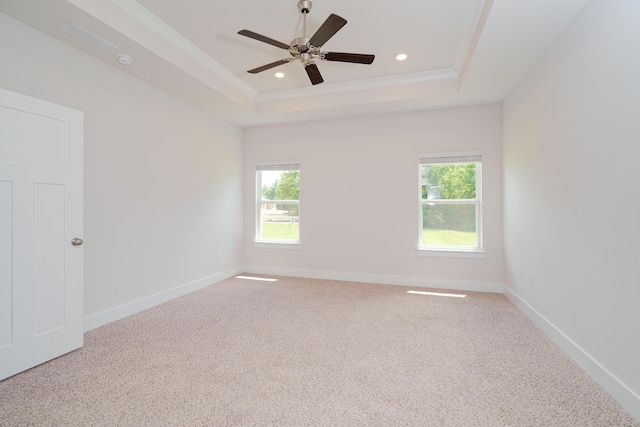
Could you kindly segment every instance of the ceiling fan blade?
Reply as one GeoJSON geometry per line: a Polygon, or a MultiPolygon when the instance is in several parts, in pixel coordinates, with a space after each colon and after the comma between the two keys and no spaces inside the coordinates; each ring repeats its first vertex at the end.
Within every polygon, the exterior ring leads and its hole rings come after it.
{"type": "Polygon", "coordinates": [[[259,41],[287,50],[291,47],[286,44],[281,42],[259,34],[245,29],[246,30],[241,30],[237,33],[239,34],[259,41]]]}
{"type": "Polygon", "coordinates": [[[308,43],[310,45],[316,47],[321,47],[347,23],[345,19],[332,13],[311,38],[308,43]]]}
{"type": "Polygon", "coordinates": [[[314,85],[322,83],[324,81],[316,64],[314,63],[310,63],[304,66],[307,73],[312,84],[314,85]]]}
{"type": "Polygon", "coordinates": [[[248,73],[255,74],[287,63],[291,61],[293,59],[284,59],[268,64],[262,66],[251,70],[248,70],[248,73]]]}
{"type": "Polygon", "coordinates": [[[342,53],[340,52],[327,52],[321,57],[325,60],[330,61],[344,62],[364,64],[370,64],[374,61],[375,55],[369,54],[342,53]]]}

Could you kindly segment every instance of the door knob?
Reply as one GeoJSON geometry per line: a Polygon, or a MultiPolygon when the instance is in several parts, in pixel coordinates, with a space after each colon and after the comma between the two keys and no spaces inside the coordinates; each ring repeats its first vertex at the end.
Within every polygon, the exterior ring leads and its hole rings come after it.
{"type": "Polygon", "coordinates": [[[83,244],[83,240],[79,238],[74,238],[73,240],[72,238],[71,244],[74,246],[79,246],[83,244]]]}

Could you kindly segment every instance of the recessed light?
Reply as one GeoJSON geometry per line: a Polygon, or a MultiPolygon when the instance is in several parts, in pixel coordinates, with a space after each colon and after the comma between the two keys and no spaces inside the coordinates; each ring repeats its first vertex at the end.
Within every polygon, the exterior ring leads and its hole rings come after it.
{"type": "Polygon", "coordinates": [[[281,72],[276,72],[275,75],[275,77],[280,78],[284,78],[285,76],[285,74],[281,72]]]}
{"type": "Polygon", "coordinates": [[[400,54],[396,56],[396,60],[401,61],[405,60],[406,58],[407,60],[407,55],[405,54],[400,54]]]}

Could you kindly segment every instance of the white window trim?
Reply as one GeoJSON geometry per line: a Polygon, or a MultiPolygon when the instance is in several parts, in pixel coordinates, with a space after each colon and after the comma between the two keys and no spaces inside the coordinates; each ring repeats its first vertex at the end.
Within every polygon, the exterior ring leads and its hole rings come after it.
{"type": "MultiPolygon", "coordinates": [[[[301,170],[301,161],[289,160],[287,161],[261,162],[256,162],[254,166],[255,186],[255,200],[254,207],[255,211],[254,234],[254,247],[267,248],[298,249],[302,249],[301,239],[302,228],[299,223],[299,240],[293,240],[262,239],[260,236],[261,232],[261,217],[262,195],[261,191],[262,187],[261,176],[257,171],[270,170],[301,170]]],[[[275,200],[271,202],[282,202],[288,204],[298,204],[299,217],[301,217],[301,204],[300,202],[301,196],[300,194],[297,201],[281,201],[275,200]]]]}
{"type": "Polygon", "coordinates": [[[416,256],[427,257],[459,258],[482,259],[486,258],[486,252],[483,250],[475,250],[477,249],[466,250],[461,248],[449,249],[428,249],[420,248],[416,250],[416,256]]]}
{"type": "Polygon", "coordinates": [[[254,241],[253,244],[254,247],[263,248],[272,248],[292,250],[302,250],[302,244],[298,242],[299,243],[292,243],[288,241],[273,241],[269,240],[267,241],[263,240],[261,241],[254,241]]]}
{"type": "Polygon", "coordinates": [[[435,204],[462,203],[476,204],[476,226],[477,242],[478,246],[472,247],[426,246],[422,244],[422,237],[423,225],[422,210],[423,204],[422,200],[421,175],[420,167],[418,167],[418,178],[417,182],[418,200],[418,242],[416,254],[418,256],[449,257],[454,258],[471,258],[482,259],[486,257],[486,251],[484,250],[482,213],[483,213],[482,183],[483,179],[482,166],[483,162],[482,159],[483,155],[481,151],[468,151],[464,152],[432,153],[418,155],[418,165],[423,164],[423,160],[438,159],[442,163],[464,162],[474,158],[480,157],[479,166],[479,170],[476,168],[476,200],[471,199],[467,200],[462,199],[458,199],[450,201],[439,201],[435,204]]]}

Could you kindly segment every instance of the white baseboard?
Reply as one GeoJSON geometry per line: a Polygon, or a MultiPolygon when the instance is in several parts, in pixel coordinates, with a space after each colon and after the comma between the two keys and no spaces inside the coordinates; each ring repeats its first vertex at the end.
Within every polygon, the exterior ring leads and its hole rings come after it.
{"type": "Polygon", "coordinates": [[[112,322],[140,312],[213,284],[243,272],[240,270],[222,272],[193,281],[122,305],[109,309],[84,317],[84,331],[86,332],[112,322]]]}
{"type": "Polygon", "coordinates": [[[565,334],[530,305],[510,288],[504,284],[504,294],[510,301],[524,312],[534,323],[575,361],[609,394],[627,411],[636,419],[640,421],[640,396],[628,387],[565,334]]]}
{"type": "Polygon", "coordinates": [[[438,279],[432,279],[421,277],[416,277],[372,274],[334,271],[301,269],[291,269],[275,268],[256,266],[244,266],[242,270],[246,273],[294,277],[300,277],[330,280],[337,280],[406,286],[425,288],[430,288],[469,291],[503,293],[503,283],[469,281],[438,279]]]}

